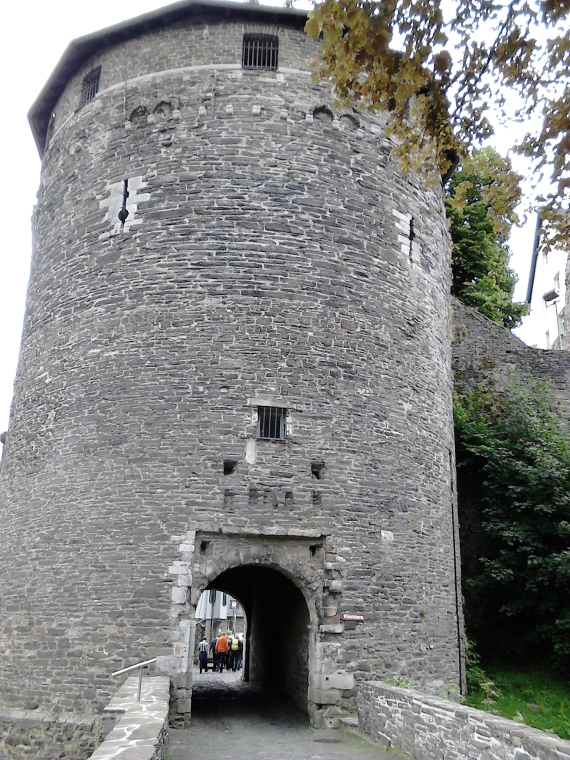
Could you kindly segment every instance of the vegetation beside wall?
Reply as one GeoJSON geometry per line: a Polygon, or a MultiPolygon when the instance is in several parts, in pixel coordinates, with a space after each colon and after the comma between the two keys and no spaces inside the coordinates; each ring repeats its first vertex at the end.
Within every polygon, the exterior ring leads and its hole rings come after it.
{"type": "Polygon", "coordinates": [[[462,535],[462,567],[466,608],[466,623],[469,636],[476,639],[484,658],[500,656],[503,661],[514,661],[529,654],[566,671],[570,670],[570,446],[559,424],[559,418],[549,386],[528,376],[520,381],[513,376],[505,392],[479,386],[475,391],[457,396],[455,405],[460,523],[462,535]]]}
{"type": "Polygon", "coordinates": [[[528,304],[512,302],[517,277],[509,266],[510,252],[508,241],[511,227],[517,220],[515,209],[520,200],[520,176],[513,171],[509,160],[502,157],[492,148],[486,148],[463,159],[461,166],[446,186],[446,198],[445,203],[452,241],[452,281],[451,292],[467,305],[472,306],[494,321],[510,329],[519,325],[523,316],[528,312],[528,304]]]}
{"type": "Polygon", "coordinates": [[[570,685],[567,680],[547,670],[518,668],[495,665],[488,665],[483,672],[486,679],[481,685],[471,681],[468,695],[464,702],[473,707],[479,708],[548,732],[552,732],[565,739],[570,739],[570,685]]]}

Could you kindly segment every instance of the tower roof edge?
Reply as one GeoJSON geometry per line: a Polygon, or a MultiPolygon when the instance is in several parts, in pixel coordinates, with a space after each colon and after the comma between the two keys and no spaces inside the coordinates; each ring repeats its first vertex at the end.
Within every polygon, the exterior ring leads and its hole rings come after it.
{"type": "Polygon", "coordinates": [[[246,17],[251,20],[259,19],[282,22],[303,28],[307,18],[307,11],[298,9],[237,2],[229,0],[181,0],[177,2],[87,35],[72,40],[28,112],[28,119],[40,157],[44,154],[46,135],[50,117],[57,101],[69,80],[74,75],[81,65],[100,49],[136,37],[145,32],[174,23],[201,10],[214,12],[217,18],[222,14],[227,18],[246,17]]]}

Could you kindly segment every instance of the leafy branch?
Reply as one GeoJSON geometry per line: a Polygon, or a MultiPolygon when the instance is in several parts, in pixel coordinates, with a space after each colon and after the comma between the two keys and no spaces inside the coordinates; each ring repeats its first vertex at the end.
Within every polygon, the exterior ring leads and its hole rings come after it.
{"type": "Polygon", "coordinates": [[[512,0],[505,4],[490,0],[326,0],[316,5],[305,28],[310,35],[323,38],[314,75],[332,79],[340,103],[387,112],[389,118],[387,134],[394,139],[394,150],[404,170],[414,169],[433,182],[450,172],[458,156],[463,158],[493,133],[489,115],[495,112],[506,114],[514,121],[528,123],[533,116],[542,118],[542,127],[528,134],[515,149],[532,159],[535,176],[548,167],[554,190],[548,197],[541,199],[543,218],[547,218],[553,231],[550,243],[570,245],[570,225],[567,212],[570,195],[570,3],[566,0],[512,0]]]}

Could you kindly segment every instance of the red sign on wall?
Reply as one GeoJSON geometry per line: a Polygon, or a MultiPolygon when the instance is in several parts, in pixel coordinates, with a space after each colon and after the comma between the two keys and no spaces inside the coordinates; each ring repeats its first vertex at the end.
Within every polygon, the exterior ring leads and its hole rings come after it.
{"type": "Polygon", "coordinates": [[[365,619],[365,614],[363,613],[350,612],[341,613],[341,619],[344,621],[363,622],[365,619]]]}

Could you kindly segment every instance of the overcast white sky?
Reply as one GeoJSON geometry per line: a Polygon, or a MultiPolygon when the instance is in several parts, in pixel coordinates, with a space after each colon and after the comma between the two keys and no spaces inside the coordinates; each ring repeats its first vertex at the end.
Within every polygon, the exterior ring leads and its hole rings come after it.
{"type": "MultiPolygon", "coordinates": [[[[6,3],[3,12],[3,40],[0,46],[0,99],[3,117],[0,121],[0,141],[3,171],[0,186],[0,222],[4,235],[0,249],[0,432],[7,429],[10,405],[20,342],[31,250],[31,215],[39,182],[40,162],[27,121],[26,114],[69,42],[76,38],[168,4],[165,0],[98,0],[93,5],[75,0],[29,0],[25,3],[6,3]]],[[[516,298],[524,300],[535,226],[533,221],[514,235],[511,244],[514,254],[512,264],[520,277],[516,298]]],[[[493,143],[503,153],[508,146],[508,134],[504,139],[493,143]]],[[[306,4],[296,3],[296,7],[310,7],[306,4]]],[[[278,1],[267,4],[281,5],[278,1]]]]}

